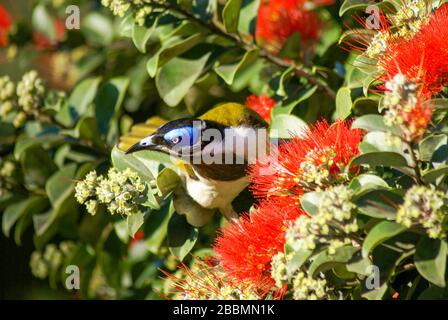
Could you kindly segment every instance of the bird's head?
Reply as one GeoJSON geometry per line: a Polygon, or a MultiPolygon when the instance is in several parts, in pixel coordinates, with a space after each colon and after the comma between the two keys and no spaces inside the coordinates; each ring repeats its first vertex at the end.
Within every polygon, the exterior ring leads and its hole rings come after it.
{"type": "Polygon", "coordinates": [[[226,129],[237,128],[266,128],[267,124],[259,115],[252,110],[242,105],[235,103],[226,103],[212,109],[200,117],[195,119],[179,119],[171,121],[161,126],[152,134],[144,138],[129,148],[126,152],[127,154],[139,151],[146,150],[159,151],[184,160],[191,161],[192,158],[200,153],[211,144],[216,145],[225,139],[226,129]]]}

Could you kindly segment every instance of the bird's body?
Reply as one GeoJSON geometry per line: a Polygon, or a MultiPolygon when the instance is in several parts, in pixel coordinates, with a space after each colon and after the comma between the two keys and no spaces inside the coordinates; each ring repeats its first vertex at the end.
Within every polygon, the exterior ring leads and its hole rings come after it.
{"type": "Polygon", "coordinates": [[[198,119],[180,119],[169,122],[157,129],[156,132],[133,145],[126,153],[142,150],[154,150],[166,153],[175,158],[175,162],[180,163],[183,169],[179,171],[188,195],[200,206],[207,209],[218,209],[228,218],[236,217],[231,203],[249,183],[246,173],[247,165],[256,159],[261,147],[266,147],[267,135],[267,124],[258,114],[243,105],[233,103],[229,103],[213,108],[198,119]]]}

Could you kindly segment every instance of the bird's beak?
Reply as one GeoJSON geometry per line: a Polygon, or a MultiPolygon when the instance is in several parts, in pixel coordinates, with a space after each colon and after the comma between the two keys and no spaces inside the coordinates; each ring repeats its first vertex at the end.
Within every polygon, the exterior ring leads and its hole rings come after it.
{"type": "Polygon", "coordinates": [[[138,151],[147,150],[159,150],[158,146],[159,145],[154,142],[154,137],[155,136],[151,135],[141,140],[137,143],[131,146],[125,153],[126,154],[130,154],[138,151]]]}

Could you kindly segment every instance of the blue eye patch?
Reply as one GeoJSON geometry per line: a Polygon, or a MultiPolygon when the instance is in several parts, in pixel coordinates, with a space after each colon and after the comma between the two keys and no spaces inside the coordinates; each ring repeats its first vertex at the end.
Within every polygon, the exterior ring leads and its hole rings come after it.
{"type": "Polygon", "coordinates": [[[173,143],[177,145],[182,147],[191,146],[195,144],[198,140],[199,134],[199,130],[197,127],[189,126],[178,128],[173,129],[162,136],[166,142],[173,143]]]}

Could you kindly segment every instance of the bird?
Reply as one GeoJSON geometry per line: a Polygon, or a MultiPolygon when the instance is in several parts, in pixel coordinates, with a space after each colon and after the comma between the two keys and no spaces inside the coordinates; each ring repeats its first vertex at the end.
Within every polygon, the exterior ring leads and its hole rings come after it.
{"type": "Polygon", "coordinates": [[[238,214],[232,206],[233,201],[249,184],[247,169],[249,164],[257,160],[269,147],[269,140],[268,123],[256,112],[244,105],[237,103],[224,103],[213,108],[197,118],[184,118],[170,121],[162,125],[153,133],[140,140],[126,150],[126,154],[147,150],[165,153],[183,166],[184,170],[179,171],[183,185],[188,195],[198,205],[207,210],[218,210],[229,220],[238,219],[238,214]]]}

